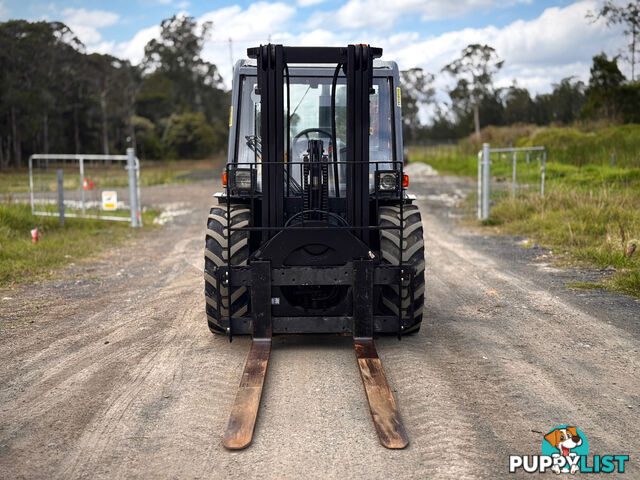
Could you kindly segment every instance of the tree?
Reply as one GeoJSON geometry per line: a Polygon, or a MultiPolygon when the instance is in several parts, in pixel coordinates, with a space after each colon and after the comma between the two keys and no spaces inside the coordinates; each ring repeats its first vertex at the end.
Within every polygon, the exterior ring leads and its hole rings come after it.
{"type": "Polygon", "coordinates": [[[585,86],[582,81],[576,80],[572,77],[568,77],[561,80],[560,83],[552,84],[553,88],[551,96],[553,108],[552,109],[552,120],[566,124],[570,123],[579,118],[581,112],[585,103],[585,86]]]}
{"type": "Polygon", "coordinates": [[[495,49],[487,45],[471,44],[462,50],[460,57],[444,67],[442,71],[450,74],[457,78],[457,84],[450,92],[451,99],[466,111],[473,109],[473,121],[477,139],[480,139],[480,106],[483,100],[493,94],[493,76],[502,68],[504,61],[500,59],[495,49]]]}
{"type": "Polygon", "coordinates": [[[504,124],[511,124],[520,122],[529,123],[533,121],[533,102],[527,89],[519,87],[516,81],[514,80],[512,85],[504,91],[504,124]]]}
{"type": "Polygon", "coordinates": [[[421,124],[419,116],[420,108],[433,101],[435,93],[435,88],[433,87],[434,75],[430,73],[425,73],[422,68],[414,68],[400,72],[403,91],[402,106],[402,114],[404,131],[408,140],[415,140],[421,124]]]}
{"type": "Polygon", "coordinates": [[[183,111],[188,110],[203,111],[203,95],[205,90],[219,87],[222,81],[216,66],[202,59],[201,54],[206,39],[212,27],[212,22],[204,22],[198,33],[196,20],[191,16],[174,16],[169,19],[163,20],[161,24],[161,39],[152,39],[145,47],[145,56],[143,64],[147,70],[164,74],[173,84],[173,99],[183,111]]]}
{"type": "Polygon", "coordinates": [[[594,21],[600,18],[606,18],[607,25],[620,24],[625,25],[624,33],[630,37],[630,42],[628,46],[629,54],[627,58],[630,62],[631,66],[631,81],[635,83],[635,77],[636,53],[638,53],[638,47],[640,32],[640,0],[629,1],[625,6],[618,6],[612,1],[606,1],[600,9],[596,12],[590,12],[586,15],[594,21]]]}
{"type": "Polygon", "coordinates": [[[619,115],[620,105],[619,87],[623,84],[626,79],[619,69],[617,63],[617,56],[609,60],[604,52],[593,57],[593,64],[591,68],[591,76],[589,82],[589,86],[586,91],[586,104],[584,108],[584,112],[585,116],[603,116],[610,119],[614,119],[619,115]]]}
{"type": "MultiPolygon", "coordinates": [[[[77,49],[82,45],[73,35],[69,28],[59,22],[29,22],[22,20],[12,20],[0,24],[0,118],[0,168],[8,165],[12,159],[15,166],[20,166],[24,153],[29,153],[36,149],[48,152],[52,138],[56,143],[61,135],[51,135],[49,118],[51,114],[58,115],[66,101],[67,90],[65,84],[79,53],[77,49]]],[[[55,126],[62,122],[53,122],[55,126]]]]}

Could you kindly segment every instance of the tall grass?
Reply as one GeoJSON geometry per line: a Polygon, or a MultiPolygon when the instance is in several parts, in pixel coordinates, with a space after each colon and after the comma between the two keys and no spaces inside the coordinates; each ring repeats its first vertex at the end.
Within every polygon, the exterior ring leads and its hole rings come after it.
{"type": "Polygon", "coordinates": [[[565,255],[572,262],[602,268],[613,267],[617,270],[606,286],[612,289],[640,297],[640,252],[629,258],[624,254],[630,243],[635,243],[640,247],[640,184],[636,184],[634,188],[621,189],[615,186],[598,186],[587,189],[564,185],[555,182],[544,197],[533,194],[505,199],[492,208],[491,214],[492,222],[500,232],[529,236],[537,242],[565,255]]]}
{"type": "MultiPolygon", "coordinates": [[[[543,198],[535,190],[525,191],[512,198],[505,190],[495,189],[492,196],[495,201],[487,227],[503,233],[526,235],[536,242],[552,248],[570,262],[602,268],[616,268],[616,273],[602,286],[640,298],[640,125],[620,126],[588,128],[533,128],[514,143],[519,146],[544,145],[548,150],[546,194],[543,198]],[[625,256],[625,251],[632,242],[639,248],[631,258],[625,256]],[[614,166],[610,164],[611,151],[615,153],[614,166]]],[[[477,145],[468,139],[459,148],[417,147],[410,149],[410,160],[427,162],[441,173],[471,176],[477,176],[477,145]]],[[[511,163],[497,156],[492,156],[492,177],[494,181],[503,179],[510,182],[511,163]]],[[[539,165],[534,162],[527,164],[518,162],[518,181],[539,181],[539,165]]],[[[514,137],[528,128],[520,127],[511,131],[505,128],[483,132],[485,141],[490,133],[495,140],[514,137]]],[[[508,146],[494,142],[493,146],[508,146]]]]}
{"type": "Polygon", "coordinates": [[[507,147],[512,146],[521,147],[539,145],[547,147],[549,161],[581,167],[585,165],[610,166],[613,159],[613,165],[625,168],[640,167],[640,124],[619,125],[585,124],[578,124],[568,127],[543,127],[532,125],[517,124],[505,127],[486,127],[482,130],[480,140],[472,135],[460,142],[458,151],[471,156],[481,149],[482,143],[487,142],[496,147],[507,147]]]}

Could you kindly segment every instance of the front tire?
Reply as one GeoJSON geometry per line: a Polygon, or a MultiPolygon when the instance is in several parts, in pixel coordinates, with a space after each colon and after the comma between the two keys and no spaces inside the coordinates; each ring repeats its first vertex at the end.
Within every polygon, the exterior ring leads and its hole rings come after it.
{"type": "MultiPolygon", "coordinates": [[[[245,286],[229,288],[221,284],[218,290],[215,276],[217,268],[232,265],[246,265],[249,257],[249,236],[248,231],[233,231],[230,237],[227,227],[227,206],[212,207],[208,216],[205,246],[205,266],[204,270],[205,288],[206,312],[209,329],[216,334],[225,334],[228,326],[228,321],[222,318],[229,318],[229,311],[234,319],[247,314],[249,306],[249,292],[245,286]],[[218,292],[220,296],[220,305],[218,301],[218,292]]],[[[250,210],[244,206],[232,204],[229,209],[229,225],[233,228],[240,228],[249,226],[250,218],[250,210]]]]}
{"type": "MultiPolygon", "coordinates": [[[[423,314],[425,282],[424,277],[425,268],[423,231],[420,212],[416,205],[403,205],[403,242],[400,241],[401,230],[392,229],[380,230],[380,244],[382,259],[393,265],[400,265],[400,253],[402,253],[402,262],[407,263],[415,268],[415,273],[412,286],[409,280],[405,280],[401,288],[396,285],[383,285],[380,301],[382,310],[394,315],[398,315],[398,306],[400,302],[403,318],[411,317],[411,290],[413,286],[413,317],[404,327],[403,334],[419,332],[423,314]]],[[[397,227],[401,225],[400,206],[381,206],[379,212],[379,226],[386,227],[397,227]]]]}

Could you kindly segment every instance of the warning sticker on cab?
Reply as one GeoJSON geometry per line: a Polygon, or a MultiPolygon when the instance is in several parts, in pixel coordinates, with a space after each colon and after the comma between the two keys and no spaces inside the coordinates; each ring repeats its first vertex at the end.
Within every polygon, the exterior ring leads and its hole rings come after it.
{"type": "Polygon", "coordinates": [[[401,88],[397,86],[396,91],[397,103],[397,107],[401,107],[401,88]]]}

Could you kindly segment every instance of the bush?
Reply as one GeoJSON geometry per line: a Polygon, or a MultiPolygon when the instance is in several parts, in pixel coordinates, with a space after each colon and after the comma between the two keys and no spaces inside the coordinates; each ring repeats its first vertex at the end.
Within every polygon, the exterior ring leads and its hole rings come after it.
{"type": "Polygon", "coordinates": [[[165,139],[166,157],[171,158],[179,158],[198,159],[211,157],[224,141],[222,137],[211,125],[207,123],[204,114],[190,112],[186,113],[172,115],[169,120],[165,139]]]}
{"type": "Polygon", "coordinates": [[[162,144],[156,133],[154,124],[149,119],[142,117],[134,116],[132,120],[136,135],[136,142],[137,152],[140,158],[145,159],[158,159],[162,157],[162,144]]]}

